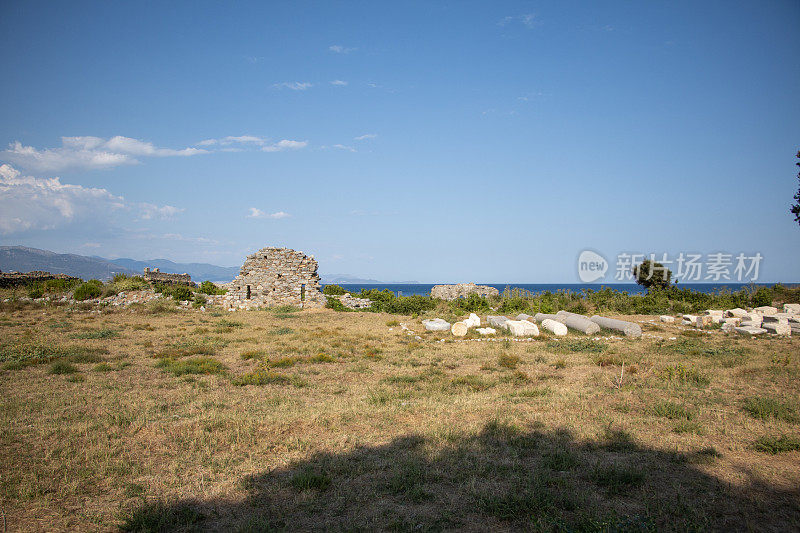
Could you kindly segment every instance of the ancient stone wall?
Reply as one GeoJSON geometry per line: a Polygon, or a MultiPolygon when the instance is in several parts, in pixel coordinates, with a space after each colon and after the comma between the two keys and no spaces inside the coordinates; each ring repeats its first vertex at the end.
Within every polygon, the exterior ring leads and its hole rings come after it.
{"type": "Polygon", "coordinates": [[[74,280],[79,280],[77,278],[63,274],[51,274],[50,272],[38,271],[32,271],[27,273],[13,272],[0,272],[0,288],[6,288],[26,285],[30,283],[47,281],[55,279],[74,280]]]}
{"type": "Polygon", "coordinates": [[[472,294],[476,294],[483,297],[490,296],[499,296],[499,290],[493,287],[481,285],[477,285],[474,283],[463,283],[451,285],[437,285],[431,288],[431,297],[447,300],[453,300],[459,298],[465,298],[472,294]]]}
{"type": "Polygon", "coordinates": [[[147,281],[154,283],[177,284],[183,284],[192,286],[196,285],[192,282],[190,274],[185,273],[181,274],[169,273],[163,273],[157,268],[151,269],[146,266],[142,277],[147,281]]]}
{"type": "Polygon", "coordinates": [[[228,305],[233,308],[270,307],[280,305],[291,305],[304,308],[313,307],[323,307],[326,301],[320,289],[320,278],[317,272],[318,264],[314,258],[301,252],[286,248],[266,247],[248,256],[241,269],[239,275],[231,283],[225,299],[228,305]]]}

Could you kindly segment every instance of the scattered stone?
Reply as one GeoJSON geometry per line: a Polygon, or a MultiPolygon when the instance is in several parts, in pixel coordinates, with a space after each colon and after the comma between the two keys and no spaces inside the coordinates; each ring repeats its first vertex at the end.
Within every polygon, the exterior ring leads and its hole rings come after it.
{"type": "Polygon", "coordinates": [[[704,315],[724,317],[723,316],[725,311],[721,310],[719,310],[709,309],[704,311],[704,315]]]}
{"type": "Polygon", "coordinates": [[[554,320],[559,321],[558,319],[558,315],[554,314],[538,313],[534,316],[534,321],[538,323],[546,319],[554,320]]]}
{"type": "Polygon", "coordinates": [[[774,315],[766,315],[762,317],[762,323],[767,324],[765,323],[770,323],[789,324],[789,319],[792,315],[787,314],[783,313],[778,313],[774,315]]]}
{"type": "Polygon", "coordinates": [[[676,319],[672,316],[664,315],[659,316],[661,322],[666,323],[674,323],[676,319]]]}
{"type": "Polygon", "coordinates": [[[711,315],[702,315],[704,316],[699,316],[695,318],[695,327],[702,329],[712,324],[713,322],[711,315]]]}
{"type": "Polygon", "coordinates": [[[451,324],[443,319],[439,318],[423,320],[422,323],[427,331],[447,331],[451,329],[451,324]]]}
{"type": "Polygon", "coordinates": [[[761,328],[775,334],[780,335],[791,335],[792,331],[791,327],[787,324],[772,322],[768,323],[762,323],[761,328]]]}
{"type": "Polygon", "coordinates": [[[503,328],[507,328],[506,324],[510,320],[504,316],[495,316],[489,315],[487,317],[487,321],[490,326],[503,328]]]}
{"type": "Polygon", "coordinates": [[[496,334],[496,330],[492,328],[477,328],[476,331],[481,335],[494,335],[496,334]]]}
{"type": "Polygon", "coordinates": [[[559,311],[556,316],[557,316],[560,322],[569,328],[580,331],[588,335],[592,335],[598,333],[600,330],[600,326],[593,322],[586,316],[565,311],[559,311]]]}
{"type": "Polygon", "coordinates": [[[468,329],[470,327],[477,327],[481,325],[481,321],[479,317],[479,316],[474,313],[470,313],[469,317],[462,321],[467,325],[468,329]]]}
{"type": "Polygon", "coordinates": [[[516,316],[515,320],[524,320],[531,321],[531,315],[521,313],[516,316]]]}
{"type": "Polygon", "coordinates": [[[730,317],[724,319],[724,325],[739,326],[742,322],[742,318],[740,317],[730,317]]]}
{"type": "Polygon", "coordinates": [[[558,336],[562,336],[567,335],[568,331],[567,326],[564,324],[555,320],[549,319],[545,319],[541,322],[541,326],[554,334],[558,336]]]}
{"type": "Polygon", "coordinates": [[[642,336],[641,326],[631,322],[608,318],[596,315],[591,317],[591,320],[601,327],[623,332],[625,336],[638,338],[642,336]]]}
{"type": "Polygon", "coordinates": [[[499,295],[499,290],[493,287],[481,285],[477,285],[474,283],[462,283],[451,285],[437,285],[431,288],[431,297],[446,300],[454,300],[458,298],[466,298],[473,293],[483,297],[499,295]]]}
{"type": "Polygon", "coordinates": [[[457,322],[451,325],[451,332],[454,336],[461,337],[465,336],[467,334],[468,328],[467,324],[464,322],[457,322]]]}
{"type": "Polygon", "coordinates": [[[762,334],[768,331],[765,329],[753,326],[742,326],[740,327],[735,327],[734,331],[739,334],[751,336],[762,334]]]}
{"type": "MultiPolygon", "coordinates": [[[[722,326],[721,328],[723,332],[730,333],[730,332],[734,331],[737,326],[737,325],[731,322],[725,322],[722,326]]],[[[735,320],[739,320],[741,319],[735,318],[735,320]]]]}
{"type": "Polygon", "coordinates": [[[788,304],[784,304],[784,312],[789,314],[796,315],[800,315],[800,304],[796,303],[792,303],[788,304]]]}
{"type": "Polygon", "coordinates": [[[529,321],[521,320],[523,321],[514,321],[510,320],[506,323],[512,335],[517,336],[539,336],[539,331],[537,325],[529,321]]]}
{"type": "Polygon", "coordinates": [[[724,316],[729,317],[736,317],[741,318],[747,315],[749,313],[745,310],[740,308],[735,308],[733,309],[727,310],[725,311],[724,316]]]}
{"type": "Polygon", "coordinates": [[[755,326],[759,328],[763,320],[763,315],[754,312],[750,312],[742,317],[742,322],[751,322],[755,326]]]}
{"type": "Polygon", "coordinates": [[[353,297],[350,293],[346,293],[343,295],[337,295],[327,296],[330,298],[335,298],[339,300],[344,306],[350,309],[365,309],[371,307],[372,301],[368,299],[364,298],[359,298],[353,297]]]}
{"type": "Polygon", "coordinates": [[[763,306],[755,308],[754,307],[753,311],[759,314],[767,316],[776,314],[778,311],[778,309],[774,307],[770,306],[763,306]]]}

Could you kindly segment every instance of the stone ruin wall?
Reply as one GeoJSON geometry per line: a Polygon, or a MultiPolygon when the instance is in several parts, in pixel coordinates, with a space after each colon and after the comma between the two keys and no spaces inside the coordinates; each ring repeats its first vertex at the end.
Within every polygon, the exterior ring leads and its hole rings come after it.
{"type": "Polygon", "coordinates": [[[186,273],[181,274],[169,273],[164,273],[160,272],[159,268],[149,269],[151,268],[145,267],[142,278],[149,282],[154,283],[177,284],[183,284],[191,286],[195,286],[195,283],[191,281],[191,276],[186,273]]]}
{"type": "Polygon", "coordinates": [[[472,294],[476,294],[483,297],[494,296],[499,296],[499,290],[493,287],[481,285],[477,285],[474,283],[463,283],[451,285],[435,285],[431,290],[431,297],[446,300],[454,300],[458,298],[465,298],[472,294]]]}
{"type": "Polygon", "coordinates": [[[320,289],[320,278],[317,272],[318,264],[313,256],[308,256],[301,252],[286,248],[266,247],[248,256],[243,265],[238,276],[231,282],[228,294],[228,299],[232,307],[271,307],[281,305],[292,305],[298,307],[324,307],[326,300],[320,289]]]}
{"type": "Polygon", "coordinates": [[[27,273],[13,272],[0,272],[0,288],[6,288],[24,285],[35,282],[41,282],[55,279],[74,280],[79,280],[79,278],[62,274],[53,274],[43,271],[32,271],[27,273]]]}

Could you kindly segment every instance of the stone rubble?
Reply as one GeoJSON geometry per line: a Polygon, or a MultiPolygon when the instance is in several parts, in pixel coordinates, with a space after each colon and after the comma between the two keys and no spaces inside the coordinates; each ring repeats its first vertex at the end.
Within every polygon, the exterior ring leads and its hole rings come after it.
{"type": "Polygon", "coordinates": [[[431,290],[431,297],[446,300],[454,300],[458,298],[465,298],[473,294],[484,297],[499,295],[499,290],[493,287],[481,285],[477,285],[474,283],[463,283],[451,285],[435,285],[431,290]]]}

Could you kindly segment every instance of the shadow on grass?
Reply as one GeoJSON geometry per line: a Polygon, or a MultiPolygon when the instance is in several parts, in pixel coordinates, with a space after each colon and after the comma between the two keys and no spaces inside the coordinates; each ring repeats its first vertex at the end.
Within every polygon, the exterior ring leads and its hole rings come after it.
{"type": "Polygon", "coordinates": [[[747,488],[738,490],[703,472],[702,465],[718,460],[719,453],[709,448],[690,453],[672,453],[642,447],[626,433],[612,432],[595,441],[578,441],[567,431],[524,430],[512,425],[492,421],[477,433],[449,433],[433,439],[412,435],[400,437],[385,445],[361,447],[347,453],[319,453],[295,464],[241,480],[249,496],[240,500],[190,500],[146,503],[123,516],[123,529],[133,531],[209,530],[234,531],[358,530],[433,531],[448,529],[574,531],[796,530],[800,525],[800,489],[785,491],[751,477],[747,488]]]}

